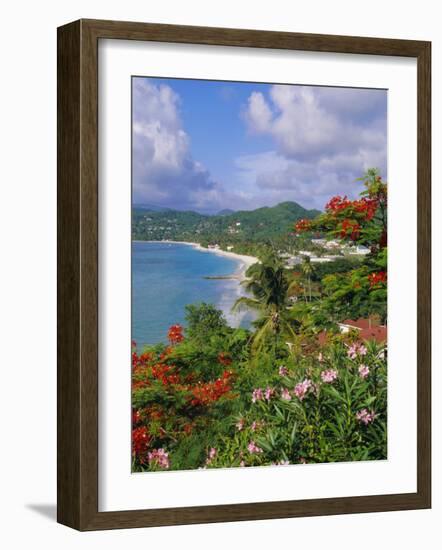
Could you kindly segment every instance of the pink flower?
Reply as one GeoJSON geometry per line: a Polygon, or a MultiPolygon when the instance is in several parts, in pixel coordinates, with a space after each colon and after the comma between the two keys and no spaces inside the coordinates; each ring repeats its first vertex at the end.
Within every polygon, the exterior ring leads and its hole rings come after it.
{"type": "Polygon", "coordinates": [[[357,356],[357,344],[352,344],[349,348],[347,352],[347,356],[351,359],[355,359],[357,356]]]}
{"type": "Polygon", "coordinates": [[[357,355],[364,356],[367,354],[367,348],[362,344],[356,342],[352,344],[349,348],[347,352],[347,356],[351,359],[356,359],[357,355]]]}
{"type": "Polygon", "coordinates": [[[362,409],[356,413],[356,418],[357,420],[365,425],[367,425],[373,422],[377,415],[373,411],[369,412],[365,407],[364,409],[362,409]]]}
{"type": "Polygon", "coordinates": [[[245,462],[246,461],[242,460],[240,462],[240,467],[245,467],[245,462]]]}
{"type": "Polygon", "coordinates": [[[337,370],[328,369],[330,370],[321,371],[321,378],[324,383],[332,383],[337,379],[338,375],[338,374],[337,370]]]}
{"type": "Polygon", "coordinates": [[[240,431],[244,428],[245,422],[246,421],[242,418],[236,423],[236,427],[238,431],[240,431]]]}
{"type": "Polygon", "coordinates": [[[291,395],[289,391],[285,388],[281,391],[281,399],[288,401],[292,400],[291,399],[291,395]]]}
{"type": "Polygon", "coordinates": [[[364,379],[369,375],[370,371],[369,367],[363,364],[361,364],[358,369],[359,376],[363,379],[364,379]]]}
{"type": "Polygon", "coordinates": [[[170,460],[169,462],[168,454],[163,448],[159,448],[152,451],[148,453],[148,457],[149,463],[159,467],[163,469],[168,469],[170,465],[170,460]]]}
{"type": "Polygon", "coordinates": [[[263,450],[255,444],[255,443],[252,439],[248,445],[248,447],[247,447],[250,454],[258,454],[263,452],[263,450]]]}
{"type": "Polygon", "coordinates": [[[288,371],[287,367],[283,366],[280,366],[279,369],[279,375],[282,376],[287,376],[289,371],[288,371]]]}
{"type": "Polygon", "coordinates": [[[306,378],[303,382],[299,383],[295,386],[294,393],[301,401],[304,399],[309,389],[311,388],[312,384],[311,380],[307,379],[306,378]]]}
{"type": "Polygon", "coordinates": [[[367,349],[363,344],[360,344],[359,347],[359,355],[364,356],[366,355],[368,350],[367,349]]]}
{"type": "Polygon", "coordinates": [[[266,400],[269,401],[273,395],[274,391],[272,388],[268,387],[267,387],[264,394],[266,400]]]}
{"type": "Polygon", "coordinates": [[[256,388],[258,389],[254,389],[252,393],[252,402],[255,403],[256,401],[263,400],[264,396],[263,391],[261,388],[256,388]]]}
{"type": "Polygon", "coordinates": [[[206,464],[209,465],[216,456],[217,454],[217,449],[212,447],[209,451],[208,454],[208,456],[206,460],[206,464]]]}

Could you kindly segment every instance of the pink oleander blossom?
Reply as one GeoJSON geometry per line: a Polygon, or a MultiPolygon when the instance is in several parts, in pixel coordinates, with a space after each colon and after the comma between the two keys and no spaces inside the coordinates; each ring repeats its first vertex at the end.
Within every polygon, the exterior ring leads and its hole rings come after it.
{"type": "Polygon", "coordinates": [[[253,390],[252,395],[252,402],[255,403],[260,400],[263,400],[264,398],[264,394],[262,389],[261,388],[257,388],[253,390]]]}
{"type": "Polygon", "coordinates": [[[250,454],[258,454],[263,453],[263,451],[260,447],[256,445],[254,441],[253,440],[248,444],[247,448],[250,454]]]}
{"type": "Polygon", "coordinates": [[[364,356],[366,355],[368,350],[367,349],[363,344],[360,344],[359,347],[359,355],[364,356]]]}
{"type": "Polygon", "coordinates": [[[245,425],[245,421],[242,417],[236,424],[236,427],[238,431],[244,430],[243,429],[245,425]]]}
{"type": "Polygon", "coordinates": [[[364,345],[357,342],[355,342],[348,348],[347,355],[350,359],[356,359],[358,355],[361,356],[365,356],[367,353],[367,349],[364,345]]]}
{"type": "Polygon", "coordinates": [[[377,415],[373,411],[369,412],[366,408],[362,409],[356,413],[356,419],[360,422],[365,425],[372,423],[375,419],[377,415]]]}
{"type": "Polygon", "coordinates": [[[290,401],[292,397],[288,389],[284,388],[281,392],[281,399],[285,400],[286,401],[290,401]]]}
{"type": "Polygon", "coordinates": [[[336,380],[338,376],[338,371],[336,370],[330,369],[321,372],[321,378],[324,383],[332,383],[336,380]]]}
{"type": "Polygon", "coordinates": [[[163,469],[168,469],[170,465],[169,457],[167,452],[163,448],[159,448],[152,451],[148,453],[149,464],[156,466],[163,469]]]}
{"type": "Polygon", "coordinates": [[[280,366],[278,371],[280,376],[287,376],[289,372],[287,367],[283,366],[280,366]]]}
{"type": "Polygon", "coordinates": [[[209,451],[208,454],[208,456],[206,460],[206,465],[209,465],[217,455],[217,449],[212,447],[209,451]]]}
{"type": "Polygon", "coordinates": [[[361,364],[358,369],[359,376],[363,379],[367,378],[368,374],[369,376],[370,371],[369,367],[367,365],[361,364]]]}
{"type": "Polygon", "coordinates": [[[269,402],[274,393],[274,390],[272,388],[268,387],[267,387],[264,393],[265,399],[269,402]]]}
{"type": "Polygon", "coordinates": [[[307,393],[312,386],[312,384],[311,380],[307,379],[306,379],[302,382],[298,383],[295,387],[294,392],[295,396],[299,398],[301,402],[305,397],[307,393]]]}

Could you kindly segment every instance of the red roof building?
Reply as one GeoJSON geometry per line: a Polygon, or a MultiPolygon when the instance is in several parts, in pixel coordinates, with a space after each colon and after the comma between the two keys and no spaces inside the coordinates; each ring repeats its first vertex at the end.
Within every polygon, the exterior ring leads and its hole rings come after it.
{"type": "Polygon", "coordinates": [[[365,319],[359,318],[361,319],[354,320],[348,319],[338,324],[340,331],[345,334],[353,330],[358,331],[361,340],[368,340],[366,341],[374,340],[379,344],[387,342],[387,325],[380,325],[378,319],[372,318],[365,319]]]}

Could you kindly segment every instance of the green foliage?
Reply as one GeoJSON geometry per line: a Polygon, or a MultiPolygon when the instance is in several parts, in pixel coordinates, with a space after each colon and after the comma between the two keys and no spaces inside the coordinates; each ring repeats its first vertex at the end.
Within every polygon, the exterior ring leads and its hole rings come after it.
{"type": "Polygon", "coordinates": [[[185,212],[172,210],[160,211],[153,211],[135,207],[132,212],[132,235],[134,240],[156,240],[197,241],[204,246],[217,243],[224,249],[229,245],[234,247],[235,252],[259,256],[267,250],[267,242],[272,241],[285,249],[287,245],[287,236],[294,221],[303,218],[311,219],[318,215],[319,211],[306,209],[294,202],[285,202],[272,207],[265,207],[249,211],[240,211],[232,213],[224,213],[213,216],[205,215],[194,212],[185,212]]]}
{"type": "Polygon", "coordinates": [[[227,329],[227,323],[221,311],[215,308],[212,304],[203,303],[197,304],[191,304],[186,306],[187,334],[193,339],[204,343],[213,336],[225,333],[227,329]]]}

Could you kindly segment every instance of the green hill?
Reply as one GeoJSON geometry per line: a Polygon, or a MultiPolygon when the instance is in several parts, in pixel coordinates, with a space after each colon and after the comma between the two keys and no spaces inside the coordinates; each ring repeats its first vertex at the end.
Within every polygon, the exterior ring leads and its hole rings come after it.
{"type": "Polygon", "coordinates": [[[264,207],[250,211],[240,211],[212,216],[205,215],[190,211],[166,210],[168,211],[149,210],[135,206],[132,211],[132,234],[134,240],[172,240],[195,241],[203,244],[216,243],[221,245],[247,243],[255,243],[283,239],[293,230],[293,225],[298,219],[316,217],[320,212],[316,210],[308,210],[295,202],[284,202],[272,207],[264,207]]]}

